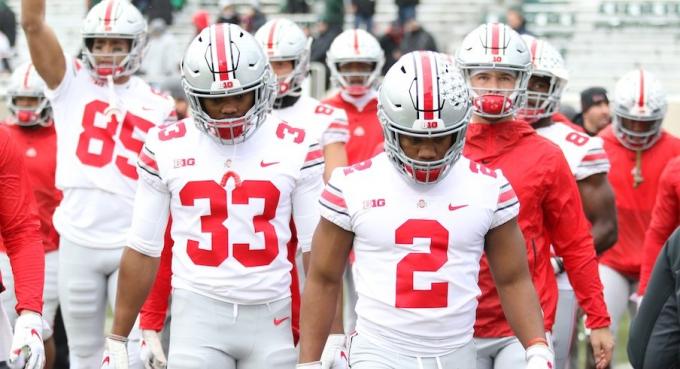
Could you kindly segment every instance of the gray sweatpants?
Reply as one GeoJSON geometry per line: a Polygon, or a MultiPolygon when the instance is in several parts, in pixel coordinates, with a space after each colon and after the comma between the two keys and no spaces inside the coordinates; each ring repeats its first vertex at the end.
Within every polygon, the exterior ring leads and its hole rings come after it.
{"type": "Polygon", "coordinates": [[[168,369],[200,369],[209,368],[232,369],[294,369],[296,364],[297,355],[293,342],[291,323],[291,303],[289,298],[265,304],[249,305],[238,305],[217,300],[185,290],[174,289],[172,295],[170,344],[168,362],[168,369]]]}

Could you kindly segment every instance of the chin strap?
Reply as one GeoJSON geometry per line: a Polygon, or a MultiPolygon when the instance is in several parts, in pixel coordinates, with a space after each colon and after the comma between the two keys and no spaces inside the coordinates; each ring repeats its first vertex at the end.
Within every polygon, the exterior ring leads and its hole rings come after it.
{"type": "Polygon", "coordinates": [[[636,162],[632,172],[633,180],[633,187],[636,188],[641,184],[643,183],[644,179],[642,175],[642,150],[637,150],[636,153],[636,162]]]}

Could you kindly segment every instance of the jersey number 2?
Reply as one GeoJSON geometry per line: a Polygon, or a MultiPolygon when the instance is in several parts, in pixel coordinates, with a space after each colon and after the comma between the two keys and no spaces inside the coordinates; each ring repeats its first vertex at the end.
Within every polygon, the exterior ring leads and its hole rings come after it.
{"type": "MultiPolygon", "coordinates": [[[[95,126],[95,118],[98,113],[104,113],[108,106],[106,102],[95,100],[85,106],[82,124],[84,129],[79,137],[76,153],[81,162],[86,165],[96,167],[103,167],[111,163],[114,157],[115,137],[119,124],[123,123],[119,134],[119,140],[125,148],[138,155],[143,146],[143,141],[136,139],[133,134],[135,128],[145,133],[152,127],[153,123],[132,114],[126,113],[121,123],[115,116],[111,116],[105,127],[95,126]]],[[[138,177],[135,166],[130,164],[128,158],[119,154],[115,158],[115,163],[120,172],[127,177],[136,180],[138,177]]]]}
{"type": "MultiPolygon", "coordinates": [[[[183,206],[194,206],[196,199],[207,199],[211,213],[201,216],[201,231],[211,235],[211,244],[200,246],[199,241],[188,239],[187,244],[187,252],[190,259],[197,265],[217,267],[229,257],[229,231],[224,224],[228,217],[227,190],[212,180],[188,182],[179,193],[180,201],[183,206]]],[[[246,267],[252,267],[269,265],[275,259],[279,252],[278,239],[275,228],[270,222],[275,217],[281,192],[270,181],[245,180],[231,192],[231,204],[236,205],[248,205],[251,198],[263,199],[264,208],[261,214],[254,215],[252,219],[255,233],[262,233],[264,248],[253,249],[248,243],[233,243],[233,257],[246,267]]]]}
{"type": "Polygon", "coordinates": [[[396,245],[412,245],[415,238],[421,238],[430,239],[430,253],[415,252],[410,253],[401,259],[397,265],[396,288],[396,296],[395,307],[400,308],[437,308],[448,307],[448,282],[433,282],[429,290],[414,289],[414,273],[419,272],[436,272],[448,261],[449,231],[438,222],[434,220],[410,219],[396,229],[395,241],[396,245]]]}

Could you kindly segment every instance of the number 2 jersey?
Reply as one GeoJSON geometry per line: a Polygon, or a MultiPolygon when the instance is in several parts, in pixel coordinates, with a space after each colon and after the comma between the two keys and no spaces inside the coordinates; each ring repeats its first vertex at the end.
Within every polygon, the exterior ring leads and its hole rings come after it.
{"type": "Polygon", "coordinates": [[[128,246],[142,253],[154,257],[160,257],[169,210],[172,217],[171,234],[174,244],[172,251],[172,286],[223,301],[244,304],[266,303],[290,296],[291,271],[287,245],[291,237],[291,216],[294,221],[300,246],[308,249],[320,215],[316,205],[322,189],[323,157],[318,143],[302,130],[270,116],[249,139],[236,145],[222,145],[197,127],[191,117],[161,129],[151,129],[138,161],[140,178],[128,246]]]}
{"type": "Polygon", "coordinates": [[[133,75],[127,83],[110,87],[106,82],[96,81],[79,61],[66,56],[66,70],[61,84],[55,89],[45,91],[52,106],[57,137],[56,187],[63,191],[64,198],[54,213],[54,225],[61,236],[88,247],[105,248],[124,247],[130,223],[137,178],[135,162],[149,128],[164,122],[174,115],[174,104],[171,98],[162,95],[152,90],[147,83],[133,75]],[[106,114],[115,109],[118,114],[106,114]]]}
{"type": "Polygon", "coordinates": [[[519,203],[508,181],[500,174],[461,157],[441,182],[429,185],[409,183],[395,169],[386,154],[382,153],[368,161],[335,170],[320,200],[321,215],[341,228],[354,233],[353,249],[356,257],[353,267],[355,285],[359,296],[356,311],[358,317],[356,330],[376,345],[412,356],[435,356],[447,353],[471,341],[477,304],[479,264],[487,232],[517,216],[519,203]]]}

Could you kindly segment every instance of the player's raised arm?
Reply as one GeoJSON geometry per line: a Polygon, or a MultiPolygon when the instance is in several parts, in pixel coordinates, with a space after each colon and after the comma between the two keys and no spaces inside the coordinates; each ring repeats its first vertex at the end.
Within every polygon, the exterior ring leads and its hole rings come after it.
{"type": "Polygon", "coordinates": [[[65,61],[62,48],[54,32],[47,24],[45,20],[45,0],[21,0],[21,22],[27,41],[32,61],[38,73],[43,79],[50,89],[55,89],[61,82],[64,76],[66,69],[65,61]]]}

